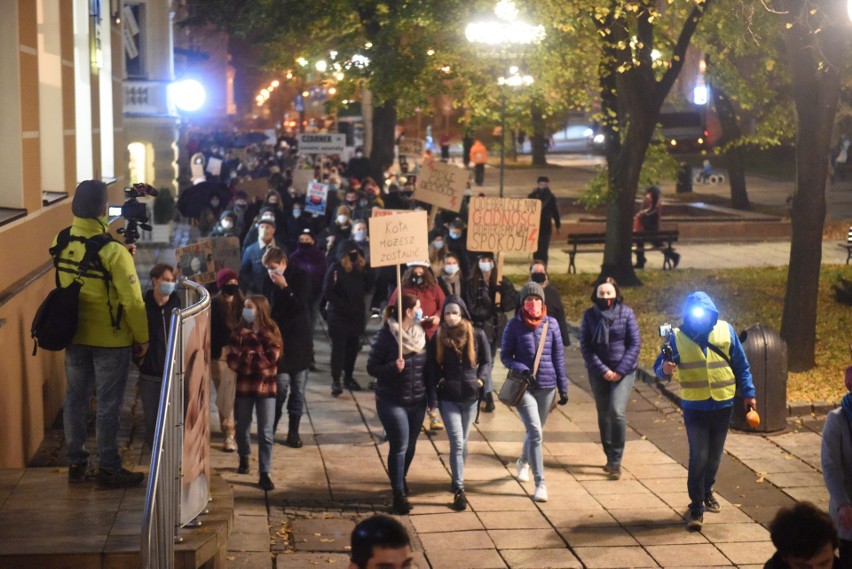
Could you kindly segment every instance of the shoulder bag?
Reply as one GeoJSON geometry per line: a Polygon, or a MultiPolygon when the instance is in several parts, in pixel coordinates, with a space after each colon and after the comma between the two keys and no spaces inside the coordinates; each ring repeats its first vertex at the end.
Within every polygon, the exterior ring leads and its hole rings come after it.
{"type": "Polygon", "coordinates": [[[539,365],[548,330],[549,320],[545,320],[542,334],[537,349],[532,372],[532,378],[526,373],[517,371],[510,369],[506,379],[501,388],[498,396],[499,400],[508,406],[513,407],[518,405],[523,397],[528,388],[533,386],[539,365]]]}

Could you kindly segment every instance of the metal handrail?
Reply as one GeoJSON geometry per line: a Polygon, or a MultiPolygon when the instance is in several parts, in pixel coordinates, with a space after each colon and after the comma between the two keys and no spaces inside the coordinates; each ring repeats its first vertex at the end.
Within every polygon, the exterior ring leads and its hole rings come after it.
{"type": "Polygon", "coordinates": [[[180,471],[180,444],[179,427],[182,423],[182,364],[181,342],[184,321],[209,307],[210,295],[204,287],[188,280],[181,280],[180,289],[183,294],[182,303],[186,308],[173,310],[170,322],[166,357],[148,478],[140,544],[141,567],[148,569],[171,568],[174,564],[174,544],[179,531],[180,471]],[[190,305],[193,296],[200,299],[190,305]]]}

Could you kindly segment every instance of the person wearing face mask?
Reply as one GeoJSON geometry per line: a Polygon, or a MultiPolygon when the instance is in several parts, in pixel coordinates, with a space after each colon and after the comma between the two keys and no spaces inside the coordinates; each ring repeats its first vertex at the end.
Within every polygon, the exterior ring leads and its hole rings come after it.
{"type": "Polygon", "coordinates": [[[210,237],[238,237],[238,229],[236,226],[236,214],[230,210],[224,210],[220,216],[219,221],[210,233],[210,237]]]}
{"type": "Polygon", "coordinates": [[[435,275],[439,275],[443,266],[443,259],[447,253],[447,249],[445,245],[445,238],[443,233],[434,230],[429,233],[430,240],[428,248],[428,252],[431,272],[435,275]]]}
{"type": "Polygon", "coordinates": [[[580,345],[596,405],[600,438],[606,458],[604,470],[615,481],[621,477],[621,465],[626,437],[626,410],[635,379],[641,342],[638,324],[633,310],[623,303],[623,299],[615,280],[607,277],[603,282],[594,287],[591,297],[594,306],[584,312],[581,326],[580,345]]]}
{"type": "MultiPolygon", "coordinates": [[[[468,282],[466,302],[471,314],[475,326],[483,330],[489,342],[492,361],[496,356],[497,348],[500,344],[502,334],[507,322],[506,312],[514,312],[517,305],[517,297],[515,289],[511,282],[504,277],[498,282],[495,268],[494,255],[487,252],[479,253],[479,258],[468,282]],[[500,296],[499,303],[497,297],[498,292],[500,296]]],[[[492,378],[489,374],[485,379],[483,390],[484,412],[493,412],[495,409],[492,378]]]]}
{"type": "Polygon", "coordinates": [[[290,213],[286,218],[285,228],[286,240],[286,244],[289,251],[294,252],[298,246],[298,239],[305,229],[314,229],[315,225],[313,215],[304,209],[304,199],[300,198],[294,201],[290,213]]]}
{"type": "MultiPolygon", "coordinates": [[[[284,201],[281,196],[281,193],[276,189],[269,189],[264,200],[263,207],[271,208],[274,213],[276,225],[278,227],[284,227],[285,217],[284,201]]],[[[279,173],[277,176],[278,180],[274,182],[272,177],[269,182],[271,187],[278,188],[283,181],[283,177],[279,173]]]]}
{"type": "Polygon", "coordinates": [[[376,393],[376,411],[387,435],[388,447],[388,471],[393,493],[393,512],[400,515],[408,514],[413,509],[407,497],[408,491],[406,477],[415,454],[417,441],[425,415],[428,397],[430,406],[435,406],[434,388],[426,385],[430,378],[427,372],[428,360],[426,334],[418,322],[420,303],[415,296],[403,292],[401,301],[402,307],[402,318],[399,313],[397,303],[389,303],[384,312],[384,323],[372,340],[367,365],[367,372],[377,380],[376,393]],[[399,341],[402,341],[402,359],[399,355],[399,341]]]}
{"type": "Polygon", "coordinates": [[[713,493],[713,487],[724,449],[724,445],[732,415],[735,394],[740,393],[746,411],[757,408],[750,366],[744,349],[732,326],[719,318],[719,311],[708,295],[701,290],[688,295],[683,308],[683,323],[670,334],[671,359],[659,354],[654,366],[656,375],[664,381],[670,381],[676,371],[681,385],[681,406],[689,447],[689,458],[687,487],[690,499],[687,529],[696,532],[703,527],[703,512],[719,512],[721,508],[713,493]]]}
{"type": "Polygon", "coordinates": [[[355,148],[354,156],[349,161],[345,173],[346,177],[361,180],[369,176],[371,168],[369,159],[365,156],[362,147],[355,148]]]}
{"type": "Polygon", "coordinates": [[[309,229],[305,229],[299,236],[296,250],[289,257],[289,262],[308,274],[310,290],[310,316],[311,330],[314,330],[319,311],[319,304],[322,293],[323,280],[327,270],[327,258],[317,247],[313,232],[309,229]]]}
{"type": "Polygon", "coordinates": [[[271,219],[263,217],[257,224],[258,238],[256,242],[250,244],[244,251],[240,271],[240,281],[246,291],[261,294],[267,277],[266,270],[262,262],[263,255],[269,246],[281,247],[274,237],[275,231],[275,222],[271,219]]]}
{"type": "Polygon", "coordinates": [[[484,384],[484,378],[490,375],[492,363],[488,342],[483,331],[473,326],[466,306],[460,297],[448,296],[443,304],[441,325],[430,343],[430,373],[435,374],[429,383],[436,385],[438,404],[450,444],[450,463],[454,496],[452,507],[460,512],[468,507],[464,488],[464,464],[467,454],[467,442],[476,413],[480,389],[484,384]]]}
{"type": "Polygon", "coordinates": [[[551,220],[555,226],[558,235],[561,227],[561,219],[557,204],[556,199],[549,187],[549,178],[545,176],[540,176],[537,181],[537,186],[528,196],[529,199],[536,199],[542,201],[541,215],[539,229],[538,250],[532,255],[536,259],[540,259],[547,263],[549,254],[549,248],[552,232],[551,220]]]}
{"type": "MultiPolygon", "coordinates": [[[[462,274],[468,277],[471,273],[473,263],[471,261],[473,256],[466,250],[466,241],[465,222],[459,217],[457,217],[449,223],[445,241],[445,247],[448,253],[452,253],[456,255],[460,265],[462,274]]],[[[476,257],[473,257],[474,262],[476,257]]]]}
{"type": "Polygon", "coordinates": [[[351,238],[352,230],[352,223],[351,219],[352,209],[346,205],[342,205],[337,208],[334,221],[328,228],[325,234],[326,252],[334,259],[340,245],[351,238]]]}
{"type": "MultiPolygon", "coordinates": [[[[224,205],[218,192],[212,194],[208,199],[207,203],[201,211],[198,218],[198,226],[201,236],[206,236],[210,234],[219,219],[224,209],[224,205]]],[[[222,190],[222,193],[227,193],[227,188],[222,184],[215,184],[218,190],[222,190]]]]}
{"type": "MultiPolygon", "coordinates": [[[[444,294],[430,270],[428,261],[414,261],[407,263],[407,269],[402,276],[402,293],[411,294],[418,298],[424,316],[419,322],[430,340],[436,331],[440,320],[440,311],[445,298],[444,294]]],[[[395,304],[399,290],[395,289],[388,300],[388,304],[395,304]]]]}
{"type": "Polygon", "coordinates": [[[368,265],[370,262],[369,247],[368,226],[367,222],[362,219],[357,219],[352,222],[351,240],[355,242],[364,253],[365,259],[368,265]]]}
{"type": "Polygon", "coordinates": [[[176,290],[175,268],[165,263],[159,263],[150,270],[152,289],[148,290],[144,298],[148,323],[149,341],[149,349],[138,364],[139,370],[139,393],[142,404],[145,429],[145,441],[150,451],[153,447],[153,439],[159,407],[161,386],[164,373],[168,333],[172,310],[181,306],[176,290]]]}
{"type": "Polygon", "coordinates": [[[458,257],[454,253],[448,252],[444,257],[438,279],[438,283],[446,296],[454,295],[463,298],[467,297],[467,281],[461,271],[458,257]]]}
{"type": "Polygon", "coordinates": [[[530,280],[541,285],[545,293],[545,303],[548,314],[558,322],[564,346],[566,347],[570,346],[570,335],[564,307],[558,291],[555,287],[551,286],[547,273],[547,267],[545,262],[536,258],[530,266],[530,280]]]}
{"type": "Polygon", "coordinates": [[[326,317],[331,344],[331,354],[332,396],[336,397],[342,394],[344,387],[353,391],[361,391],[361,386],[354,378],[354,366],[361,347],[361,337],[366,327],[366,307],[365,296],[373,286],[372,272],[367,265],[361,249],[352,241],[348,241],[340,250],[339,260],[328,268],[323,284],[323,298],[326,302],[326,317]],[[341,385],[341,375],[344,380],[341,385]]]}
{"type": "Polygon", "coordinates": [[[308,275],[298,267],[289,263],[286,253],[280,249],[271,247],[264,253],[263,262],[269,275],[263,295],[269,299],[272,319],[276,322],[281,332],[284,348],[282,355],[278,362],[278,375],[276,379],[278,389],[273,426],[273,435],[276,431],[286,401],[289,424],[286,445],[294,448],[301,448],[302,444],[299,434],[300,420],[305,408],[305,387],[308,380],[308,370],[312,362],[311,358],[313,351],[312,330],[310,326],[310,293],[308,275]]]}
{"type": "Polygon", "coordinates": [[[218,271],[216,275],[216,283],[218,291],[211,299],[211,375],[216,391],[216,403],[220,424],[220,428],[224,438],[222,449],[225,452],[236,452],[234,407],[236,383],[236,374],[227,366],[227,358],[231,334],[235,331],[242,316],[242,309],[245,300],[239,286],[239,277],[234,271],[225,268],[218,271]]]}
{"type": "Polygon", "coordinates": [[[540,361],[534,377],[534,385],[527,389],[517,407],[518,413],[525,427],[526,435],[520,456],[515,464],[517,477],[520,482],[528,482],[531,467],[535,483],[534,501],[547,502],[548,496],[545,480],[542,447],[544,427],[558,390],[559,395],[558,404],[564,406],[568,401],[568,384],[565,369],[564,350],[558,325],[548,314],[544,302],[544,292],[541,286],[534,282],[528,282],[523,287],[519,295],[522,305],[518,313],[507,325],[502,339],[501,360],[506,368],[524,374],[532,375],[539,342],[543,342],[540,361]]]}

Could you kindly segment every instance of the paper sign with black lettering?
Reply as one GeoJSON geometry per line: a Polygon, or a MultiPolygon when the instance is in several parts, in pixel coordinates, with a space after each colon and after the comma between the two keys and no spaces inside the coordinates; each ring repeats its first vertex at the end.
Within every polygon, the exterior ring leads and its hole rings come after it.
{"type": "Polygon", "coordinates": [[[216,269],[213,257],[213,248],[212,243],[208,238],[189,245],[185,247],[175,249],[175,257],[177,261],[178,276],[184,277],[201,284],[211,283],[215,281],[215,273],[216,269]]]}
{"type": "Polygon", "coordinates": [[[419,157],[424,153],[425,145],[425,141],[417,138],[402,138],[399,143],[398,153],[400,156],[413,157],[419,157]]]}
{"type": "Polygon", "coordinates": [[[300,134],[298,138],[298,151],[300,155],[307,154],[338,154],[343,152],[346,147],[346,134],[300,134]]]}
{"type": "Polygon", "coordinates": [[[443,209],[455,212],[460,211],[469,175],[467,170],[446,164],[432,159],[425,161],[419,172],[414,197],[418,201],[431,204],[443,209]]]}
{"type": "Polygon", "coordinates": [[[313,181],[308,184],[305,205],[305,210],[313,214],[324,215],[326,211],[327,201],[327,196],[329,188],[329,184],[318,183],[313,181]]]}
{"type": "Polygon", "coordinates": [[[542,203],[540,200],[528,199],[475,197],[470,200],[467,236],[467,250],[472,251],[482,251],[512,253],[531,253],[537,250],[542,203]]]}
{"type": "Polygon", "coordinates": [[[239,273],[241,262],[241,251],[239,237],[213,237],[208,239],[212,242],[212,254],[216,271],[227,268],[239,273]]]}
{"type": "Polygon", "coordinates": [[[374,216],[369,219],[370,251],[370,263],[372,267],[393,266],[411,261],[428,259],[428,244],[427,215],[425,211],[416,211],[378,217],[374,216]]]}

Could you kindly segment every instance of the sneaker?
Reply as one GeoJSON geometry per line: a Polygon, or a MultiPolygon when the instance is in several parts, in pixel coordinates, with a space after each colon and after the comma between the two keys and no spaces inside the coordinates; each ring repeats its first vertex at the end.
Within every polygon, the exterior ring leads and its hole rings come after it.
{"type": "Polygon", "coordinates": [[[602,468],[603,471],[608,474],[612,472],[612,466],[610,462],[607,462],[602,468]]]}
{"type": "Polygon", "coordinates": [[[87,478],[87,471],[88,467],[87,463],[83,463],[79,464],[73,464],[69,465],[68,474],[68,482],[73,484],[77,484],[86,482],[87,478]]]}
{"type": "Polygon", "coordinates": [[[620,466],[611,466],[607,477],[611,480],[619,480],[622,474],[620,466]]]}
{"type": "Polygon", "coordinates": [[[224,442],[222,449],[224,452],[231,453],[235,452],[237,449],[235,438],[232,436],[227,436],[224,442]]]}
{"type": "Polygon", "coordinates": [[[431,430],[436,431],[444,430],[445,427],[439,416],[437,412],[433,411],[429,412],[429,416],[430,420],[429,422],[431,430]]]}
{"type": "Polygon", "coordinates": [[[333,397],[337,397],[341,395],[343,393],[343,389],[341,384],[339,380],[334,380],[332,386],[331,390],[331,394],[333,397]]]}
{"type": "Polygon", "coordinates": [[[721,510],[721,506],[716,498],[712,492],[708,493],[703,502],[705,509],[705,511],[713,513],[719,513],[721,510]]]}
{"type": "Polygon", "coordinates": [[[258,486],[263,490],[268,492],[274,490],[275,486],[271,480],[268,473],[260,473],[259,477],[258,486]]]}
{"type": "Polygon", "coordinates": [[[392,511],[395,514],[401,515],[405,515],[409,514],[412,509],[412,505],[411,504],[402,492],[394,492],[393,498],[392,511]]]}
{"type": "Polygon", "coordinates": [[[546,487],[544,484],[541,484],[536,487],[533,499],[537,502],[548,502],[548,495],[546,487]]]}
{"type": "Polygon", "coordinates": [[[239,460],[239,465],[237,471],[238,474],[249,474],[249,456],[241,456],[239,460]]]}
{"type": "Polygon", "coordinates": [[[99,470],[96,480],[96,488],[101,489],[117,489],[135,487],[142,483],[145,474],[132,472],[120,467],[118,470],[112,471],[99,470]]]}
{"type": "Polygon", "coordinates": [[[522,462],[520,458],[515,462],[516,474],[517,480],[521,482],[529,482],[529,465],[522,462]]]}
{"type": "Polygon", "coordinates": [[[361,391],[362,388],[353,377],[345,379],[343,384],[345,388],[351,391],[361,391]]]}
{"type": "Polygon", "coordinates": [[[700,531],[703,526],[703,513],[690,512],[686,526],[687,530],[693,532],[700,531]]]}
{"type": "Polygon", "coordinates": [[[468,502],[467,502],[465,493],[463,489],[458,489],[455,493],[452,508],[457,511],[464,511],[467,507],[468,502]]]}

